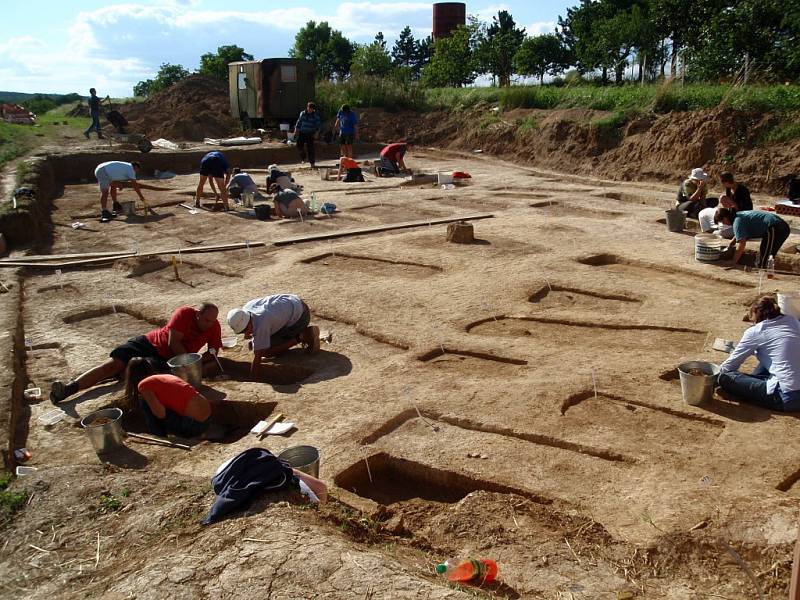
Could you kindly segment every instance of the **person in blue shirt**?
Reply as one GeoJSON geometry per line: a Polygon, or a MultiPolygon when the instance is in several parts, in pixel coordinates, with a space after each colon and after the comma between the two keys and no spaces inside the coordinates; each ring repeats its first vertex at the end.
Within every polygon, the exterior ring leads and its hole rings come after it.
{"type": "Polygon", "coordinates": [[[734,237],[729,247],[737,244],[733,260],[734,264],[738,263],[744,253],[747,240],[761,238],[758,268],[765,268],[770,256],[774,257],[790,234],[790,227],[785,221],[773,213],[765,211],[737,211],[732,208],[721,207],[715,212],[714,219],[716,224],[732,225],[734,237]]]}
{"type": "Polygon", "coordinates": [[[721,364],[718,382],[722,389],[742,401],[775,410],[789,412],[800,411],[800,321],[795,317],[782,314],[775,298],[771,296],[763,296],[750,306],[749,318],[756,324],[746,330],[730,357],[721,364]],[[759,362],[758,367],[749,375],[737,371],[750,355],[755,355],[759,362]]]}
{"type": "Polygon", "coordinates": [[[89,127],[84,131],[84,135],[88,140],[92,131],[96,131],[99,139],[104,139],[99,119],[100,107],[101,100],[97,95],[95,88],[90,88],[90,97],[88,100],[88,105],[92,121],[89,127]]]}
{"type": "Polygon", "coordinates": [[[340,156],[354,158],[353,151],[353,142],[358,139],[358,124],[359,120],[357,114],[351,110],[350,105],[344,104],[339,111],[334,125],[334,129],[338,128],[340,136],[340,156]]]}
{"type": "Polygon", "coordinates": [[[295,125],[294,133],[301,162],[305,161],[307,152],[310,167],[315,168],[315,153],[314,140],[321,125],[321,120],[319,115],[316,111],[316,107],[314,102],[308,102],[306,110],[301,112],[295,125]]]}
{"type": "Polygon", "coordinates": [[[227,187],[230,180],[231,170],[228,162],[224,154],[218,151],[212,151],[203,156],[200,165],[200,181],[196,190],[195,203],[195,207],[200,207],[201,200],[204,196],[204,188],[206,181],[209,181],[212,190],[215,194],[217,201],[221,199],[225,211],[230,210],[228,199],[228,194],[227,187]]]}

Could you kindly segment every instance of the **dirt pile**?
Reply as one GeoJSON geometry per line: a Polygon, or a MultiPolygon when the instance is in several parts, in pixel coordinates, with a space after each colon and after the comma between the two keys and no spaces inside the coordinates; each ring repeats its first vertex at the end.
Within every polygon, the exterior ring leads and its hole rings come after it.
{"type": "Polygon", "coordinates": [[[477,150],[535,166],[625,181],[652,180],[674,183],[676,187],[692,168],[702,166],[715,178],[724,170],[731,170],[754,191],[775,194],[783,193],[791,174],[800,172],[800,140],[771,144],[763,143],[768,132],[797,116],[739,111],[730,108],[663,114],[645,114],[628,120],[611,112],[582,109],[545,110],[523,109],[501,112],[488,105],[482,105],[466,111],[455,113],[438,112],[421,114],[412,112],[393,113],[372,109],[362,110],[361,131],[363,140],[385,142],[407,139],[418,144],[471,152],[477,150]]]}
{"type": "Polygon", "coordinates": [[[238,123],[231,117],[227,87],[224,82],[197,75],[192,75],[171,87],[156,94],[144,102],[121,107],[120,111],[130,123],[130,132],[145,134],[149,139],[164,138],[174,141],[201,141],[207,137],[216,138],[229,136],[238,133],[238,123]]]}

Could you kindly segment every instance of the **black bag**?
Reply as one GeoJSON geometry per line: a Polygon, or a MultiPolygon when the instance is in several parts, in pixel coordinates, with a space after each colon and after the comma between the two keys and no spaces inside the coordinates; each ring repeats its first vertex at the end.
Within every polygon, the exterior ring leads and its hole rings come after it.
{"type": "Polygon", "coordinates": [[[800,179],[796,176],[792,176],[788,183],[787,196],[789,200],[795,201],[800,200],[800,179]]]}
{"type": "Polygon", "coordinates": [[[124,129],[128,124],[128,122],[122,114],[115,110],[111,110],[106,113],[106,118],[111,125],[121,134],[125,133],[124,129]]]}

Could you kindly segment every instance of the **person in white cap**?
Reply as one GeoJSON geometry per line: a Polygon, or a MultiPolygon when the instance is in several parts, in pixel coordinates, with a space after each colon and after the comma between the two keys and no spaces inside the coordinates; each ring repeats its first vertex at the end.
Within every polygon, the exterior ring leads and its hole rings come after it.
{"type": "Polygon", "coordinates": [[[251,367],[251,373],[256,379],[260,378],[262,360],[267,357],[276,356],[299,344],[303,345],[308,353],[318,351],[320,343],[318,326],[310,326],[310,310],[303,300],[293,294],[277,294],[251,300],[241,308],[234,308],[228,312],[227,321],[232,330],[237,334],[244,333],[245,337],[252,337],[252,347],[254,354],[251,367]]]}
{"type": "Polygon", "coordinates": [[[705,208],[716,206],[717,202],[715,200],[711,205],[707,200],[707,184],[708,174],[701,168],[694,168],[687,179],[683,181],[679,189],[676,200],[676,206],[692,218],[697,218],[700,211],[705,208]]]}

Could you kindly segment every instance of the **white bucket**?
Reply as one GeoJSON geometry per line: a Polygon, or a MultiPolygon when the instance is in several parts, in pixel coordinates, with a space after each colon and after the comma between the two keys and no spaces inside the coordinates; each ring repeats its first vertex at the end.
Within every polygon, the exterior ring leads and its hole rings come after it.
{"type": "Polygon", "coordinates": [[[440,186],[453,183],[454,179],[453,178],[452,173],[445,173],[439,172],[437,176],[438,180],[438,185],[440,186]]]}
{"type": "Polygon", "coordinates": [[[777,294],[777,301],[782,313],[800,319],[800,292],[783,292],[777,294]]]}
{"type": "Polygon", "coordinates": [[[713,234],[702,233],[695,236],[695,257],[697,261],[706,262],[719,260],[722,252],[720,238],[713,234]]]}

